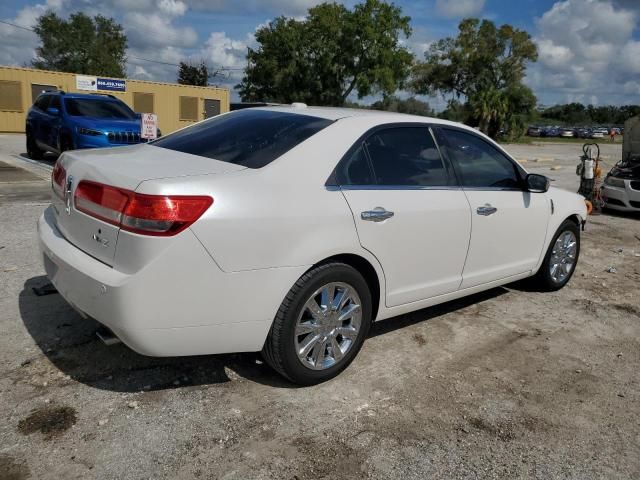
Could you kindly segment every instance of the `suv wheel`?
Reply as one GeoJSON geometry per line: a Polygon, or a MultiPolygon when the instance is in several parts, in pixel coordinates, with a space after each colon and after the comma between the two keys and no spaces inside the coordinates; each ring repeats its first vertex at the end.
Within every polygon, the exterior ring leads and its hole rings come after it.
{"type": "Polygon", "coordinates": [[[263,357],[274,369],[293,382],[304,385],[316,384],[334,377],[347,367],[358,353],[369,331],[372,313],[372,300],[368,285],[360,273],[350,266],[342,263],[329,263],[314,268],[301,277],[287,294],[278,311],[263,350],[263,357]]]}
{"type": "Polygon", "coordinates": [[[36,142],[31,133],[27,130],[26,137],[26,143],[27,153],[28,157],[35,160],[39,160],[43,158],[44,152],[37,146],[36,142]]]}

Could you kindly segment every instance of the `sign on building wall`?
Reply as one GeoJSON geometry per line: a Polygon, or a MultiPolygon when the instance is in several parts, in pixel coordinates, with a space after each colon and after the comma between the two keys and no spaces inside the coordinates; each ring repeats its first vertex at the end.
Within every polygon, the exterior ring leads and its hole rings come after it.
{"type": "Polygon", "coordinates": [[[148,139],[156,139],[157,135],[158,122],[157,121],[157,115],[149,113],[142,113],[141,116],[141,138],[148,139]]]}
{"type": "Polygon", "coordinates": [[[80,90],[91,91],[97,91],[97,77],[76,75],[76,89],[80,90]]]}
{"type": "Polygon", "coordinates": [[[76,75],[76,89],[87,91],[96,91],[100,90],[105,91],[111,91],[126,92],[126,80],[119,80],[103,78],[91,76],[86,76],[76,75]]]}
{"type": "Polygon", "coordinates": [[[97,90],[115,91],[124,92],[126,91],[126,80],[118,80],[101,78],[97,78],[97,90]]]}

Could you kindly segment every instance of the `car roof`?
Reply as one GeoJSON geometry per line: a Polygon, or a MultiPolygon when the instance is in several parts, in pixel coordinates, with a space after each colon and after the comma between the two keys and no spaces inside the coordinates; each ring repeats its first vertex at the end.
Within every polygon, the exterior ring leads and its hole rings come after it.
{"type": "Polygon", "coordinates": [[[308,106],[296,103],[289,105],[283,105],[258,107],[254,110],[273,111],[287,113],[291,113],[316,117],[335,121],[340,119],[349,118],[365,117],[371,119],[377,119],[384,123],[397,122],[413,122],[450,125],[466,128],[470,128],[458,123],[438,118],[383,111],[355,108],[333,107],[322,107],[308,106]]]}
{"type": "Polygon", "coordinates": [[[45,95],[56,95],[63,96],[66,98],[78,98],[100,100],[106,100],[110,101],[119,100],[115,97],[107,94],[92,94],[74,93],[70,93],[59,91],[50,91],[42,93],[45,95]]]}

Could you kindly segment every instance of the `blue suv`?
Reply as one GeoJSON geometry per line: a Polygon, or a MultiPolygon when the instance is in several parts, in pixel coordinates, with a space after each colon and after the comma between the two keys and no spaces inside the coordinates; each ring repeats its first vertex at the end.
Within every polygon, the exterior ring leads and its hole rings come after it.
{"type": "Polygon", "coordinates": [[[41,93],[29,110],[26,119],[26,140],[28,157],[39,160],[46,151],[59,154],[67,150],[86,148],[95,148],[134,144],[144,141],[140,136],[141,124],[139,115],[134,112],[123,102],[111,95],[66,93],[62,91],[41,93]]]}

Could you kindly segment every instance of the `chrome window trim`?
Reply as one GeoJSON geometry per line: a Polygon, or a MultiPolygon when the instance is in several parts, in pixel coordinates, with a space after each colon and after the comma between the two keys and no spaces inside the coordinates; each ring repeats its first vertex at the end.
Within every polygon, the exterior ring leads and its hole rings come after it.
{"type": "MultiPolygon", "coordinates": [[[[337,187],[341,190],[368,190],[366,191],[375,190],[397,191],[402,190],[462,190],[461,186],[429,186],[407,185],[341,185],[337,187]]],[[[327,186],[328,190],[331,186],[327,186]]]]}
{"type": "Polygon", "coordinates": [[[510,191],[521,192],[534,193],[522,188],[508,187],[464,187],[464,186],[460,188],[465,191],[510,191]]]}
{"type": "Polygon", "coordinates": [[[344,190],[450,190],[473,191],[511,191],[515,192],[532,193],[519,188],[499,187],[462,187],[458,185],[446,186],[429,186],[407,185],[326,185],[327,190],[335,190],[339,189],[344,190]]]}
{"type": "Polygon", "coordinates": [[[431,190],[449,190],[460,189],[460,183],[454,167],[449,159],[442,152],[438,143],[437,138],[432,129],[435,124],[428,122],[395,122],[376,125],[365,132],[359,137],[336,164],[325,184],[326,187],[336,187],[344,189],[348,187],[356,187],[347,189],[353,190],[357,189],[378,190],[426,189],[431,190]],[[452,185],[422,186],[406,185],[388,186],[375,184],[369,185],[343,185],[338,181],[337,174],[337,170],[342,163],[348,160],[351,156],[358,148],[362,147],[367,158],[370,170],[374,173],[369,153],[366,144],[366,140],[372,135],[382,130],[391,129],[397,128],[423,128],[427,129],[440,156],[441,161],[447,174],[447,180],[452,185]]]}

